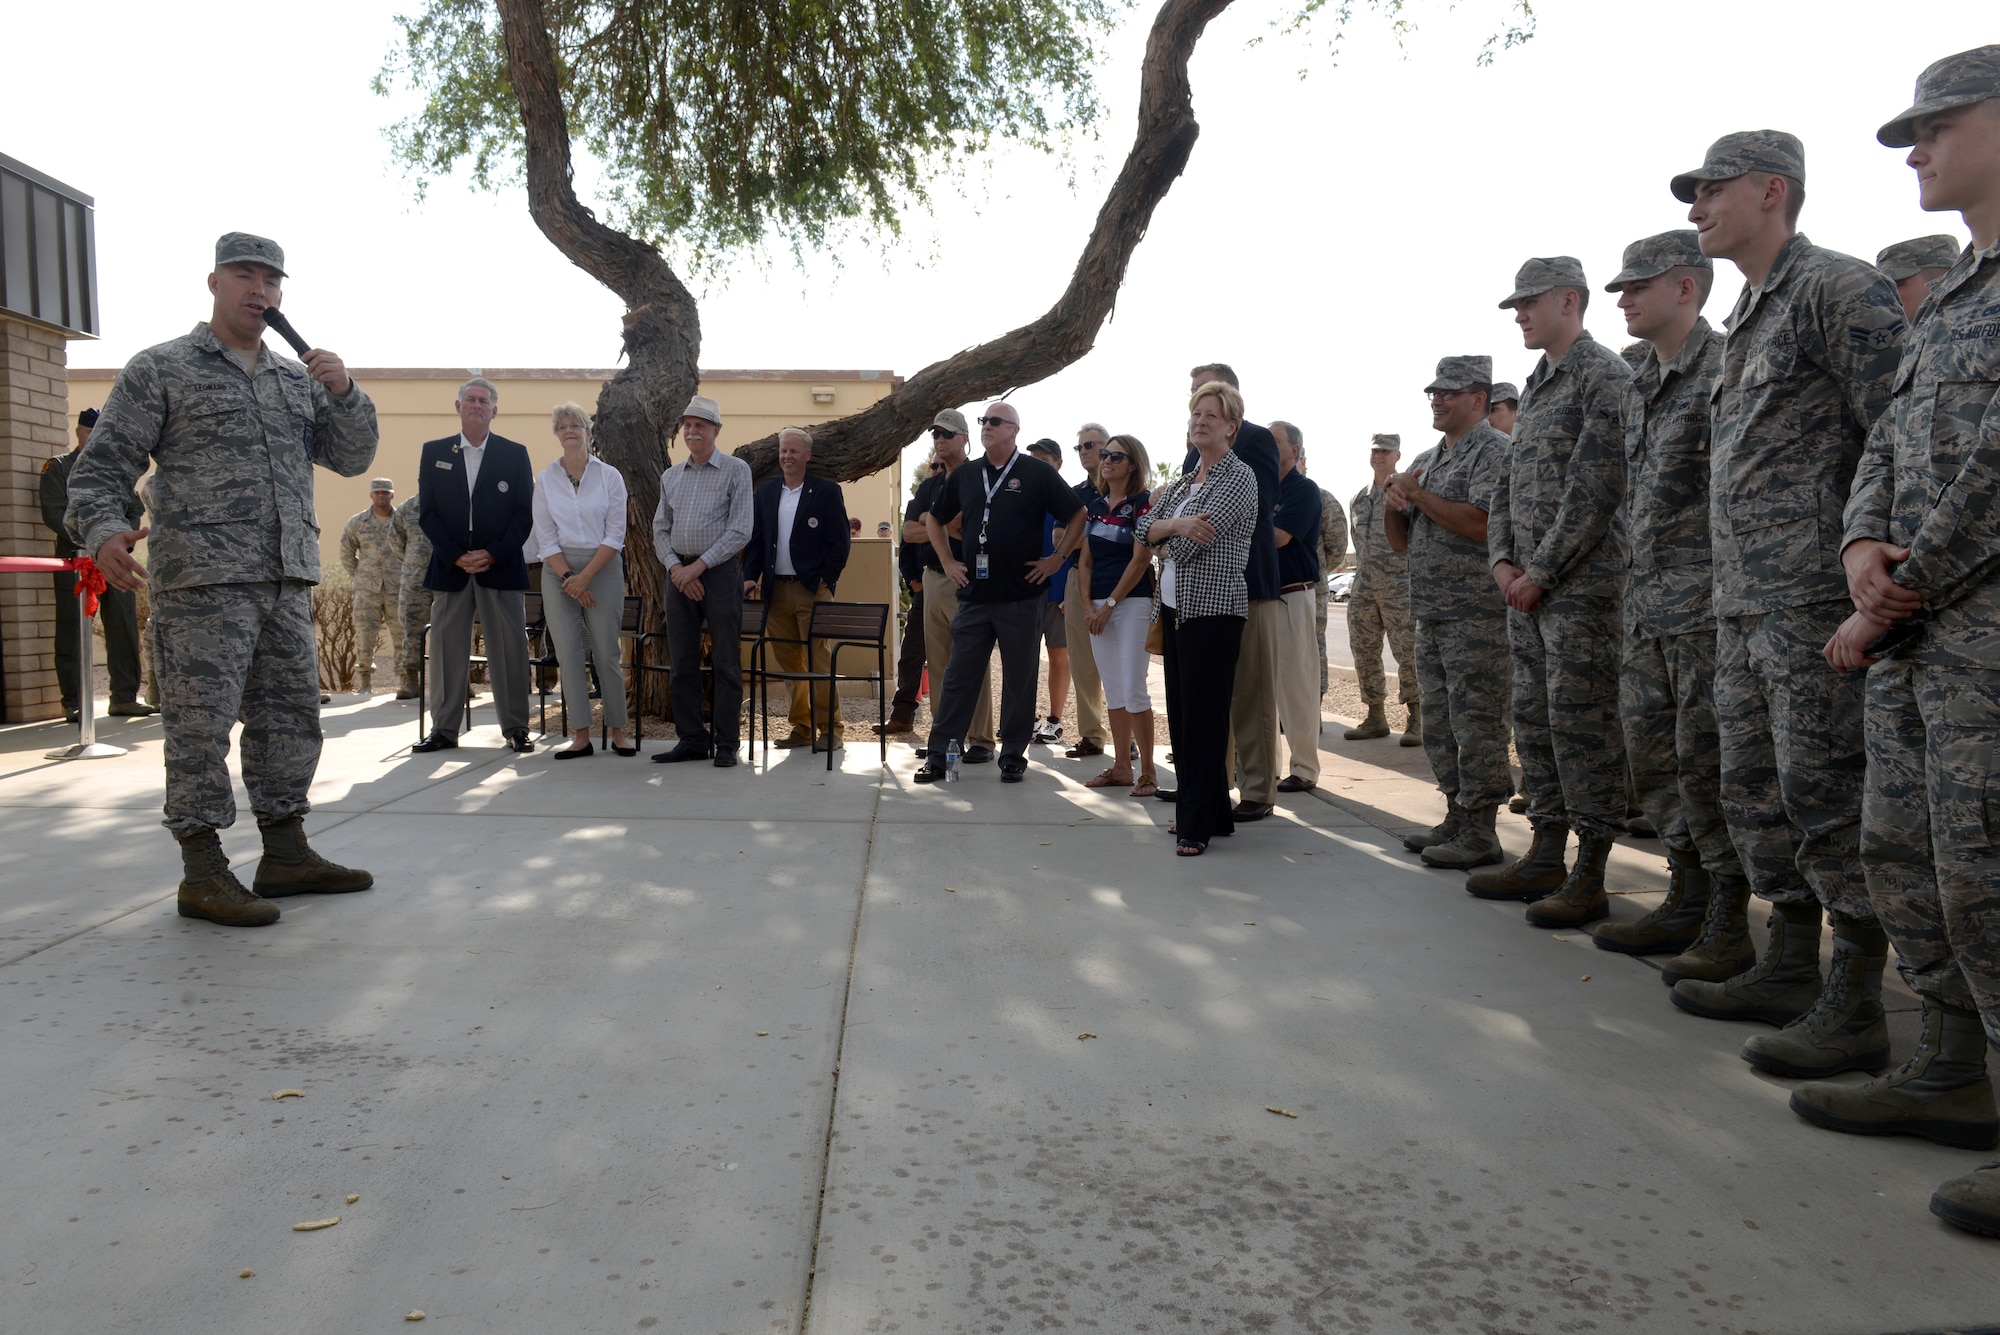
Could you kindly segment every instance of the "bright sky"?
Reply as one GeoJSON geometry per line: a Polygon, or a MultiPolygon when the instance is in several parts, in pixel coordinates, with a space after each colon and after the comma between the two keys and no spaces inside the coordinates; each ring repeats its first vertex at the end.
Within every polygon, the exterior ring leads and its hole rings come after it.
{"type": "MultiPolygon", "coordinates": [[[[1408,460],[1430,438],[1422,388],[1441,354],[1490,352],[1500,378],[1522,382],[1535,363],[1497,303],[1527,256],[1575,254],[1600,288],[1631,239],[1686,224],[1666,185],[1723,132],[1766,126],[1794,131],[1806,142],[1808,199],[1801,225],[1816,242],[1868,258],[1893,241],[1940,231],[1964,237],[1955,215],[1922,214],[1902,153],[1875,144],[1875,126],[1909,104],[1915,75],[1937,57],[1994,40],[1992,0],[1912,0],[1901,4],[1686,0],[1665,9],[1592,0],[1537,0],[1539,35],[1482,70],[1472,60],[1505,0],[1409,0],[1419,30],[1400,53],[1378,18],[1358,16],[1336,68],[1320,43],[1278,38],[1268,25],[1285,7],[1241,0],[1205,36],[1192,70],[1201,137],[1188,170],[1159,209],[1095,351],[1063,374],[1014,394],[1025,431],[1070,442],[1087,418],[1139,435],[1157,459],[1179,453],[1188,366],[1226,360],[1239,370],[1253,419],[1291,419],[1305,430],[1311,474],[1345,499],[1364,482],[1369,434],[1400,431],[1408,460]]],[[[610,366],[617,356],[620,303],[561,257],[530,223],[521,191],[486,196],[446,181],[419,206],[380,133],[404,109],[367,89],[413,0],[356,0],[337,6],[117,2],[24,6],[5,21],[16,59],[0,89],[0,150],[95,197],[103,340],[70,345],[72,366],[111,366],[206,315],[204,280],[216,235],[237,228],[276,237],[290,259],[285,309],[306,336],[360,366],[610,366]]],[[[1109,116],[1101,139],[1078,147],[1079,188],[1066,188],[1070,163],[1011,153],[910,224],[899,247],[732,273],[704,296],[704,367],[887,368],[903,374],[1035,318],[1058,296],[1129,139],[1139,52],[1153,9],[1130,12],[1099,75],[1109,116]]],[[[1587,325],[1613,348],[1626,342],[1612,296],[1598,292],[1587,325]]],[[[1741,282],[1724,264],[1707,314],[1719,323],[1741,282]]]]}

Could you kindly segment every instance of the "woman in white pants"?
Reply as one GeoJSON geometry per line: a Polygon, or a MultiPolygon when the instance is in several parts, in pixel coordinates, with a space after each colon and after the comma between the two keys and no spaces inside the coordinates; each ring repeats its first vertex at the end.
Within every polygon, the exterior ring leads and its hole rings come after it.
{"type": "Polygon", "coordinates": [[[613,751],[624,757],[638,754],[627,738],[627,704],[620,663],[619,634],[625,590],[622,560],[627,510],[627,489],[620,472],[589,452],[590,416],[580,405],[568,401],[552,409],[552,424],[563,454],[535,479],[533,549],[541,558],[544,614],[559,664],[563,705],[574,734],[572,746],[554,753],[557,759],[579,758],[593,753],[586,653],[595,666],[613,751]]]}
{"type": "Polygon", "coordinates": [[[1151,550],[1134,539],[1135,525],[1147,509],[1151,495],[1142,487],[1151,467],[1144,446],[1136,437],[1120,434],[1099,447],[1098,499],[1091,501],[1077,576],[1088,589],[1091,609],[1085,617],[1102,683],[1113,743],[1111,766],[1086,784],[1095,788],[1133,784],[1129,753],[1136,733],[1142,764],[1131,797],[1150,797],[1158,791],[1154,759],[1154,724],[1148,685],[1150,658],[1144,645],[1152,613],[1153,579],[1151,550]]]}

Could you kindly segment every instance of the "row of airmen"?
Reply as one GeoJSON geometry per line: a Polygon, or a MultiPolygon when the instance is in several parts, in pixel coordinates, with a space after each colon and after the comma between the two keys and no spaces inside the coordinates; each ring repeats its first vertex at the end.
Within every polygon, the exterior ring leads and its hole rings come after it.
{"type": "MultiPolygon", "coordinates": [[[[1381,733],[1378,619],[1394,622],[1388,560],[1401,556],[1413,635],[1393,649],[1415,677],[1427,754],[1448,807],[1444,822],[1405,841],[1429,865],[1468,871],[1467,891],[1483,899],[1525,901],[1531,925],[1593,929],[1602,949],[1662,956],[1673,1005],[1698,1017],[1768,1024],[1743,1044],[1744,1060],[1772,1075],[1801,1079],[1790,1106],[1815,1125],[1854,1134],[1907,1134],[1974,1150],[2000,1143],[1985,1049],[2000,1046],[2000,867],[1992,795],[2000,746],[2000,371],[2000,45],[1940,60],[1918,79],[1915,104],[1878,131],[1882,145],[1908,148],[1925,210],[1961,212],[1973,244],[1936,236],[1889,247],[1875,265],[1813,245],[1797,228],[1806,179],[1801,142],[1769,129],[1726,135],[1670,186],[1694,227],[1633,242],[1609,291],[1639,344],[1630,363],[1583,328],[1591,291],[1574,258],[1531,258],[1502,302],[1540,360],[1521,390],[1511,438],[1487,419],[1502,394],[1487,356],[1445,357],[1427,391],[1439,442],[1401,470],[1392,438],[1376,437],[1377,484],[1356,501],[1355,656],[1381,733]],[[1605,860],[1628,815],[1628,786],[1668,849],[1667,897],[1638,921],[1609,923],[1605,860]],[[1919,1047],[1895,1069],[1881,987],[1891,949],[1923,1008],[1919,1047]],[[1509,726],[1522,768],[1533,842],[1509,863],[1496,836],[1496,810],[1511,794],[1509,726]],[[1746,282],[1721,332],[1701,316],[1719,258],[1733,262],[1746,282]],[[1747,907],[1754,894],[1772,909],[1763,952],[1753,944],[1747,907]],[[1832,967],[1821,973],[1822,923],[1832,925],[1832,967]]],[[[2000,1236],[2000,1163],[1940,1186],[1931,1209],[1958,1227],[2000,1236]]]]}

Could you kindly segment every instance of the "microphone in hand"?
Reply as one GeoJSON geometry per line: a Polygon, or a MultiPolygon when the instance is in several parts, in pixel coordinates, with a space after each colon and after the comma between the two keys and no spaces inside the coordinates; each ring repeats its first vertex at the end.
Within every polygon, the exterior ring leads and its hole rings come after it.
{"type": "Polygon", "coordinates": [[[266,307],[262,313],[265,323],[294,349],[295,353],[302,358],[309,352],[310,346],[277,307],[266,307]]]}

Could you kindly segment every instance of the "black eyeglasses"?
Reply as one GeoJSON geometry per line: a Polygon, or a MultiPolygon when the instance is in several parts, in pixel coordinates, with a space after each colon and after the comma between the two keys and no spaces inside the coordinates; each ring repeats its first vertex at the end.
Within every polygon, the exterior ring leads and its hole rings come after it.
{"type": "Polygon", "coordinates": [[[940,462],[933,461],[930,465],[930,471],[934,474],[944,472],[945,466],[940,462]]]}
{"type": "Polygon", "coordinates": [[[956,433],[940,427],[934,427],[930,429],[930,436],[935,440],[950,438],[961,433],[956,433]]]}
{"type": "Polygon", "coordinates": [[[976,419],[980,426],[999,425],[1012,425],[1019,426],[1018,422],[996,416],[992,417],[983,416],[976,419]]]}
{"type": "Polygon", "coordinates": [[[1100,463],[1119,462],[1127,461],[1129,456],[1121,452],[1110,452],[1100,451],[1099,455],[1100,463]]]}

